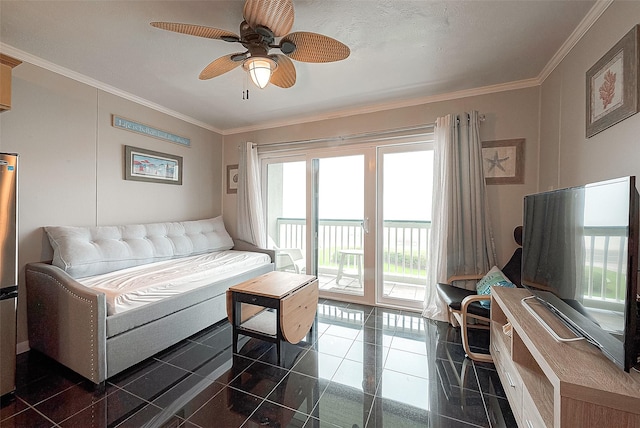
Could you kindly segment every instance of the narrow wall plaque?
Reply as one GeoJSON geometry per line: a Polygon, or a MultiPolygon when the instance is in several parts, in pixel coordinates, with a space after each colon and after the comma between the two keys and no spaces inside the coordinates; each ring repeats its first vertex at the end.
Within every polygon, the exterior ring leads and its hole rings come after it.
{"type": "Polygon", "coordinates": [[[143,124],[124,118],[120,117],[116,115],[112,115],[112,126],[145,135],[155,138],[186,146],[190,146],[190,139],[185,137],[180,136],[143,124]]]}

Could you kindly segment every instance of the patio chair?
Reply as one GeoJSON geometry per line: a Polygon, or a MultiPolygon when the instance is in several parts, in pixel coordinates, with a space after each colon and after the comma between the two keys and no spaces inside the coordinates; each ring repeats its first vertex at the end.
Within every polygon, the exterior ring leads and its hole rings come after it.
{"type": "Polygon", "coordinates": [[[278,248],[274,248],[276,257],[276,265],[278,270],[292,270],[299,274],[304,273],[306,268],[306,262],[301,250],[297,248],[278,248]]]}
{"type": "Polygon", "coordinates": [[[298,248],[281,248],[277,246],[271,236],[268,236],[268,247],[275,251],[276,263],[276,269],[282,271],[293,271],[299,274],[304,273],[306,269],[306,262],[302,250],[298,248]]]}
{"type": "MultiPolygon", "coordinates": [[[[486,303],[480,303],[490,301],[490,294],[478,295],[475,289],[471,290],[457,287],[452,283],[459,281],[481,280],[486,275],[455,275],[447,279],[447,284],[439,283],[436,287],[440,297],[447,305],[449,322],[453,327],[460,326],[463,347],[467,356],[473,360],[483,362],[493,362],[490,354],[472,352],[469,344],[468,333],[468,328],[490,329],[490,306],[486,303]]],[[[518,246],[510,259],[501,271],[516,287],[521,287],[522,235],[522,225],[514,228],[514,238],[518,246]]]]}

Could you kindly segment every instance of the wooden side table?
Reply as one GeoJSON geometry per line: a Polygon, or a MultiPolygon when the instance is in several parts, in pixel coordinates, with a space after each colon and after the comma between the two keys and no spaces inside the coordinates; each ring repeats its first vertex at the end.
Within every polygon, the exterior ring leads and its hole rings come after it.
{"type": "Polygon", "coordinates": [[[238,336],[241,334],[271,342],[276,344],[278,364],[282,364],[281,344],[283,340],[294,344],[300,342],[312,329],[316,315],[318,300],[318,282],[315,276],[291,273],[279,271],[273,271],[231,287],[227,292],[227,311],[229,320],[233,328],[233,352],[237,353],[238,336]]]}

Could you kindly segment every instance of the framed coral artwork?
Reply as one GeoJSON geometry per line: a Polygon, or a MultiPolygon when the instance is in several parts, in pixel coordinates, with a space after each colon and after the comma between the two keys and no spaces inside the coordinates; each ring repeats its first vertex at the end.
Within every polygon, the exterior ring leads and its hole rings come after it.
{"type": "Polygon", "coordinates": [[[594,65],[586,72],[586,136],[590,137],[631,116],[639,111],[639,96],[638,73],[640,25],[636,25],[594,65]]]}

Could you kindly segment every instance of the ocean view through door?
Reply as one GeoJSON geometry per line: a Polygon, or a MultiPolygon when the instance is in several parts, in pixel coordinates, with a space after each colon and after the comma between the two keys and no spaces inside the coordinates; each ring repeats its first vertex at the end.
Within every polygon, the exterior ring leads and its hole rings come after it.
{"type": "Polygon", "coordinates": [[[276,270],[304,273],[310,272],[307,266],[307,239],[306,212],[307,208],[306,187],[306,160],[294,160],[267,162],[266,167],[266,174],[262,174],[266,181],[266,217],[268,241],[268,247],[276,250],[276,270]]]}
{"type": "Polygon", "coordinates": [[[268,159],[262,172],[265,179],[266,215],[269,248],[276,249],[276,270],[313,274],[318,277],[321,292],[345,294],[362,297],[365,289],[364,242],[365,229],[368,225],[364,217],[364,155],[358,155],[309,159],[268,159]],[[312,198],[307,197],[308,193],[315,195],[316,211],[311,209],[312,198]],[[309,190],[308,185],[313,181],[315,189],[309,190]],[[312,235],[313,227],[317,228],[317,235],[312,235]],[[310,173],[314,167],[316,172],[310,173]]]}
{"type": "Polygon", "coordinates": [[[365,296],[365,248],[364,241],[368,225],[364,213],[364,154],[346,156],[320,158],[316,160],[317,170],[315,188],[317,199],[317,237],[316,244],[319,282],[321,292],[347,294],[353,296],[365,296]]]}
{"type": "Polygon", "coordinates": [[[429,262],[429,235],[431,227],[432,190],[433,184],[433,151],[428,143],[382,147],[378,149],[378,196],[377,253],[377,302],[397,306],[421,308],[424,300],[429,262]]]}

